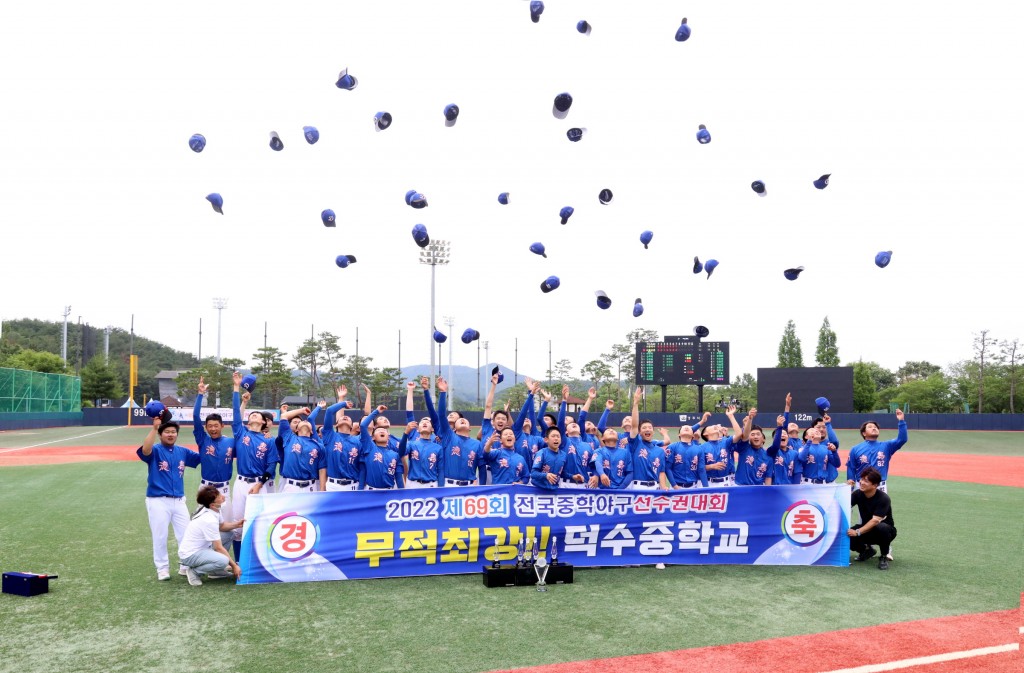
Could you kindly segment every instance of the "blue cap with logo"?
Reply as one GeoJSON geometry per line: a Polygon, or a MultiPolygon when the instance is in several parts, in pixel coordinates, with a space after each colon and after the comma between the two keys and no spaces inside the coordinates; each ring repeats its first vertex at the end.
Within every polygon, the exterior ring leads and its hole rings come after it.
{"type": "Polygon", "coordinates": [[[280,151],[283,149],[284,145],[278,133],[271,131],[270,134],[270,140],[269,145],[273,151],[280,151]]]}
{"type": "Polygon", "coordinates": [[[223,199],[219,193],[211,193],[206,196],[206,199],[210,202],[212,206],[214,211],[218,213],[223,214],[222,205],[223,207],[223,199]]]}
{"type": "Polygon", "coordinates": [[[641,233],[640,238],[641,243],[643,244],[645,249],[648,249],[649,244],[653,238],[653,232],[646,230],[641,233]]]}
{"type": "Polygon", "coordinates": [[[455,104],[450,104],[445,107],[443,112],[445,119],[445,126],[450,127],[454,126],[460,113],[459,107],[455,104]]]}
{"type": "Polygon", "coordinates": [[[693,263],[693,273],[698,274],[702,272],[705,266],[700,261],[698,256],[695,256],[693,263]]]}
{"type": "Polygon", "coordinates": [[[600,290],[595,292],[597,306],[601,309],[604,310],[608,309],[611,305],[612,301],[604,291],[600,290]]]}
{"type": "Polygon", "coordinates": [[[189,146],[194,152],[198,153],[202,152],[206,145],[206,138],[201,134],[192,134],[189,140],[189,146]]]}
{"type": "Polygon", "coordinates": [[[590,36],[592,30],[592,26],[585,20],[581,20],[576,24],[576,28],[579,33],[590,36]]]}
{"type": "Polygon", "coordinates": [[[240,387],[244,390],[251,393],[254,391],[256,384],[257,379],[255,375],[250,374],[243,377],[240,382],[240,387]]]}
{"type": "Polygon", "coordinates": [[[479,339],[481,333],[471,328],[467,328],[461,336],[462,343],[468,344],[479,339]]]}
{"type": "Polygon", "coordinates": [[[697,139],[700,144],[707,144],[711,142],[711,135],[704,124],[700,124],[696,136],[697,139]]]}
{"type": "Polygon", "coordinates": [[[303,132],[304,136],[308,144],[312,145],[316,143],[319,139],[319,132],[317,128],[313,126],[303,126],[303,132]]]}
{"type": "Polygon", "coordinates": [[[687,18],[682,18],[680,27],[677,30],[675,34],[675,40],[679,42],[683,42],[690,38],[691,30],[687,23],[687,18]]]}
{"type": "Polygon", "coordinates": [[[892,251],[881,251],[876,254],[875,259],[875,264],[880,268],[885,268],[891,262],[892,251]]]}
{"type": "Polygon", "coordinates": [[[144,407],[146,415],[151,418],[156,418],[161,417],[166,408],[159,400],[151,400],[144,407]]]}
{"type": "Polygon", "coordinates": [[[544,3],[540,0],[532,0],[530,3],[530,9],[531,21],[535,23],[539,22],[541,14],[543,13],[545,8],[544,3]]]}
{"type": "Polygon", "coordinates": [[[498,202],[503,205],[508,205],[509,201],[509,192],[501,192],[498,197],[498,202]]]}
{"type": "Polygon", "coordinates": [[[607,205],[611,203],[613,199],[613,194],[610,189],[604,188],[599,193],[599,202],[603,205],[607,205]]]}
{"type": "Polygon", "coordinates": [[[819,397],[815,399],[815,403],[820,414],[825,414],[829,410],[830,406],[829,400],[825,397],[819,397]]]}
{"type": "Polygon", "coordinates": [[[829,182],[830,174],[825,174],[813,181],[813,184],[817,189],[822,190],[828,186],[829,182]]]}
{"type": "Polygon", "coordinates": [[[336,227],[335,212],[330,209],[326,209],[322,211],[321,216],[322,221],[325,227],[336,227]]]}
{"type": "Polygon", "coordinates": [[[358,81],[355,77],[349,74],[347,68],[345,68],[340,71],[336,84],[337,88],[348,90],[350,91],[357,87],[358,81]]]}
{"type": "Polygon", "coordinates": [[[548,293],[556,289],[560,286],[560,279],[556,276],[550,276],[539,285],[541,289],[544,293],[548,293]]]}
{"type": "Polygon", "coordinates": [[[378,111],[374,117],[374,127],[377,132],[388,129],[393,121],[392,115],[388,112],[384,111],[378,111]]]}
{"type": "Polygon", "coordinates": [[[405,196],[406,203],[416,209],[422,209],[428,205],[425,196],[415,190],[409,190],[405,196]]]}
{"type": "Polygon", "coordinates": [[[565,119],[573,102],[572,96],[567,92],[563,92],[555,96],[552,110],[552,114],[559,119],[565,119]]]}
{"type": "Polygon", "coordinates": [[[752,189],[758,196],[764,197],[767,194],[766,189],[764,182],[759,180],[756,180],[750,184],[752,189]]]}
{"type": "Polygon", "coordinates": [[[786,269],[784,272],[784,277],[789,280],[792,281],[796,280],[804,269],[803,265],[795,268],[786,269]]]}
{"type": "Polygon", "coordinates": [[[567,224],[568,219],[572,216],[574,212],[574,208],[570,206],[566,206],[561,209],[559,215],[561,219],[561,224],[563,225],[567,224]]]}
{"type": "Polygon", "coordinates": [[[355,263],[357,261],[355,255],[338,255],[335,261],[337,266],[344,269],[351,263],[355,263]]]}
{"type": "Polygon", "coordinates": [[[636,298],[633,305],[632,313],[634,317],[639,317],[644,313],[644,309],[641,298],[636,298]]]}
{"type": "Polygon", "coordinates": [[[495,366],[490,373],[492,377],[496,375],[498,376],[497,382],[498,384],[502,383],[504,379],[504,375],[500,370],[500,366],[495,366]]]}
{"type": "Polygon", "coordinates": [[[412,230],[412,235],[414,240],[419,247],[424,248],[428,246],[430,241],[426,227],[422,224],[416,224],[412,230]]]}
{"type": "Polygon", "coordinates": [[[443,343],[447,341],[447,335],[436,329],[436,326],[433,331],[433,340],[439,344],[443,343]]]}
{"type": "Polygon", "coordinates": [[[705,262],[704,267],[709,279],[712,273],[719,263],[716,259],[710,259],[705,262]]]}
{"type": "Polygon", "coordinates": [[[579,142],[586,133],[588,129],[584,128],[575,127],[568,130],[566,134],[568,139],[572,142],[579,142]]]}
{"type": "Polygon", "coordinates": [[[529,247],[530,251],[536,254],[546,258],[547,257],[544,244],[540,242],[534,242],[529,247]]]}

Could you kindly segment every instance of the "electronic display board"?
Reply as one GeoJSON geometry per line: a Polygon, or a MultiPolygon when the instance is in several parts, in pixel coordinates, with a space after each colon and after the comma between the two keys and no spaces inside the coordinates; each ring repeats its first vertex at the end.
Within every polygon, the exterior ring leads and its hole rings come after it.
{"type": "Polygon", "coordinates": [[[729,385],[729,342],[701,341],[695,336],[684,337],[667,337],[665,342],[641,342],[636,344],[636,385],[729,385]]]}

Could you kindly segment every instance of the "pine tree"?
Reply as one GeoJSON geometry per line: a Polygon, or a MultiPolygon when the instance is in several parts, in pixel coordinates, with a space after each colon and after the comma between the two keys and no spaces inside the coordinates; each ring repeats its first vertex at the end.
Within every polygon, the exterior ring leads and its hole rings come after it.
{"type": "Polygon", "coordinates": [[[815,359],[817,364],[822,367],[838,367],[840,364],[835,332],[831,329],[828,317],[826,316],[819,331],[818,341],[816,350],[815,359]]]}
{"type": "Polygon", "coordinates": [[[803,367],[802,352],[801,343],[795,332],[795,323],[790,319],[787,324],[780,342],[778,352],[778,367],[783,368],[803,367]]]}

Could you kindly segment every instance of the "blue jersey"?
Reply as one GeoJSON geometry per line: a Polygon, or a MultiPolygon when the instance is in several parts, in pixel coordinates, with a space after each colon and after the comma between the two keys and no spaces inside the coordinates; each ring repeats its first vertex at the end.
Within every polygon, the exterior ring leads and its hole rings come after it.
{"type": "Polygon", "coordinates": [[[772,465],[771,475],[773,485],[783,485],[800,483],[801,475],[794,475],[794,466],[797,461],[798,451],[788,447],[788,439],[786,449],[781,449],[781,435],[785,430],[778,427],[774,433],[772,444],[765,450],[772,465]]]}
{"type": "Polygon", "coordinates": [[[719,462],[725,463],[725,467],[721,469],[714,469],[708,468],[706,472],[709,479],[722,479],[734,473],[734,466],[732,458],[732,451],[734,444],[731,437],[726,437],[716,440],[708,441],[701,445],[705,455],[706,465],[719,462]]]}
{"type": "Polygon", "coordinates": [[[234,449],[237,462],[239,475],[252,478],[261,476],[266,473],[272,478],[275,473],[279,455],[273,440],[269,438],[262,432],[256,432],[247,429],[241,419],[240,402],[240,396],[238,392],[233,392],[233,409],[234,413],[232,427],[234,438],[234,449]]]}
{"type": "Polygon", "coordinates": [[[819,478],[829,484],[829,464],[834,468],[838,468],[840,461],[837,451],[830,451],[825,444],[808,443],[799,451],[797,460],[803,465],[803,478],[814,480],[819,478]]]}
{"type": "Polygon", "coordinates": [[[184,471],[186,467],[196,468],[200,463],[200,457],[199,453],[178,445],[168,447],[157,441],[148,456],[144,454],[141,445],[137,450],[138,457],[148,465],[148,473],[146,497],[184,497],[184,471]]]}
{"type": "Polygon", "coordinates": [[[589,466],[592,456],[592,447],[580,437],[565,437],[565,441],[560,451],[566,452],[566,460],[563,478],[570,479],[577,474],[582,477],[585,484],[591,476],[589,466]]]}
{"type": "Polygon", "coordinates": [[[290,428],[288,421],[281,420],[279,433],[284,449],[284,458],[281,468],[281,475],[286,478],[303,481],[315,480],[319,479],[319,471],[326,468],[326,459],[324,447],[318,436],[302,437],[293,433],[290,428]]]}
{"type": "Polygon", "coordinates": [[[360,479],[359,467],[361,443],[358,437],[343,433],[330,429],[325,425],[323,436],[323,441],[327,456],[326,460],[327,474],[328,478],[356,481],[360,479]]]}
{"type": "Polygon", "coordinates": [[[908,440],[907,426],[905,420],[899,420],[898,425],[898,433],[895,439],[884,441],[865,441],[856,445],[851,449],[847,463],[847,479],[858,482],[862,471],[869,467],[876,469],[880,474],[883,481],[887,479],[888,468],[892,457],[908,440]]]}
{"type": "Polygon", "coordinates": [[[361,447],[360,454],[365,476],[365,486],[377,489],[390,489],[395,487],[399,456],[398,452],[390,448],[390,442],[382,447],[375,444],[368,430],[368,426],[373,424],[379,413],[374,409],[368,416],[360,421],[360,435],[361,447]]]}
{"type": "Polygon", "coordinates": [[[234,448],[234,438],[222,436],[215,440],[206,433],[200,414],[202,406],[203,395],[199,395],[196,400],[193,416],[193,433],[197,446],[197,450],[201,457],[200,471],[202,479],[214,482],[226,482],[231,480],[233,472],[234,448]]]}
{"type": "Polygon", "coordinates": [[[662,447],[646,441],[645,442],[639,434],[635,437],[630,438],[629,445],[633,460],[633,481],[652,481],[660,483],[660,475],[665,471],[666,453],[662,447]]]}
{"type": "Polygon", "coordinates": [[[438,482],[441,478],[441,466],[443,451],[441,444],[430,439],[424,439],[418,436],[411,438],[412,434],[404,436],[400,446],[399,454],[408,459],[409,464],[408,473],[408,479],[424,482],[438,482]]]}
{"type": "Polygon", "coordinates": [[[546,445],[543,449],[539,450],[533,461],[531,476],[531,483],[536,487],[549,490],[556,490],[558,486],[558,480],[553,485],[547,478],[547,474],[554,474],[561,480],[564,476],[563,472],[566,461],[566,450],[553,451],[546,445]]]}
{"type": "Polygon", "coordinates": [[[706,463],[706,456],[703,448],[692,443],[674,442],[667,447],[667,457],[668,463],[666,472],[670,482],[674,486],[689,486],[699,482],[704,488],[708,486],[707,475],[705,467],[706,463]]]}
{"type": "Polygon", "coordinates": [[[766,476],[771,476],[771,460],[764,448],[754,448],[747,440],[734,444],[734,449],[738,454],[738,459],[735,476],[736,484],[741,485],[763,485],[766,476]]]}
{"type": "MultiPolygon", "coordinates": [[[[442,474],[445,479],[451,479],[461,481],[471,481],[476,480],[477,457],[482,451],[482,446],[479,441],[469,437],[455,434],[446,422],[441,422],[439,430],[443,452],[442,474]]],[[[442,419],[446,418],[447,408],[447,392],[440,392],[438,398],[438,409],[439,415],[442,419]]]]}
{"type": "Polygon", "coordinates": [[[633,478],[632,457],[629,449],[617,447],[613,448],[602,447],[595,453],[593,462],[595,471],[598,476],[608,476],[611,485],[606,487],[599,482],[599,488],[622,489],[628,487],[633,478]]]}
{"type": "Polygon", "coordinates": [[[525,460],[515,451],[502,448],[493,449],[489,452],[484,452],[484,458],[490,467],[492,478],[492,484],[505,484],[522,483],[527,472],[525,460]]]}

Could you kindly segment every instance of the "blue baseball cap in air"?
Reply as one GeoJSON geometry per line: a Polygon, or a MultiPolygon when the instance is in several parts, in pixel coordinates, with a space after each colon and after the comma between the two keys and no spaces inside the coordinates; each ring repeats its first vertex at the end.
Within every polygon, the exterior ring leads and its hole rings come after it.
{"type": "Polygon", "coordinates": [[[416,209],[422,209],[428,205],[424,195],[411,189],[406,195],[406,203],[416,209]]]}
{"type": "Polygon", "coordinates": [[[597,306],[601,309],[604,310],[608,309],[611,305],[612,301],[604,291],[600,290],[595,292],[597,306]]]}
{"type": "Polygon", "coordinates": [[[691,30],[687,23],[687,18],[682,18],[680,27],[677,30],[675,34],[675,40],[679,42],[683,42],[690,38],[691,30]]]}
{"type": "Polygon", "coordinates": [[[335,260],[337,266],[344,269],[351,263],[355,263],[357,261],[355,256],[351,255],[338,255],[335,260]]]}
{"type": "Polygon", "coordinates": [[[824,414],[828,411],[830,407],[830,403],[828,399],[824,397],[819,397],[815,399],[815,403],[820,414],[824,414]]]}
{"type": "Polygon", "coordinates": [[[422,224],[416,224],[412,230],[412,236],[419,247],[424,248],[428,246],[430,241],[426,227],[422,224]]]}
{"type": "Polygon", "coordinates": [[[568,139],[572,142],[578,142],[586,133],[588,129],[584,128],[575,127],[568,130],[566,134],[568,139]]]}
{"type": "Polygon", "coordinates": [[[547,256],[545,251],[545,247],[542,243],[538,242],[534,242],[529,247],[530,251],[536,254],[546,258],[547,256]]]}
{"type": "Polygon", "coordinates": [[[252,393],[255,388],[257,379],[255,375],[250,374],[245,376],[241,379],[240,386],[245,391],[252,393]]]}
{"type": "Polygon", "coordinates": [[[751,183],[751,188],[758,196],[763,197],[767,195],[766,188],[764,181],[756,180],[751,183]]]}
{"type": "Polygon", "coordinates": [[[499,203],[503,205],[508,205],[509,201],[509,192],[502,192],[498,197],[499,203]]]}
{"type": "Polygon", "coordinates": [[[828,186],[829,182],[830,174],[824,174],[812,183],[817,189],[822,190],[828,186]]]}
{"type": "Polygon", "coordinates": [[[543,2],[539,0],[532,0],[530,3],[531,22],[538,23],[540,19],[540,15],[544,12],[545,7],[543,2]]]}
{"type": "Polygon", "coordinates": [[[704,124],[700,124],[699,129],[696,135],[697,140],[701,144],[707,144],[711,142],[711,135],[704,124]]]}
{"type": "Polygon", "coordinates": [[[269,145],[273,151],[281,151],[284,146],[283,142],[277,132],[270,132],[270,140],[269,145]]]}
{"type": "Polygon", "coordinates": [[[455,104],[450,104],[445,107],[443,112],[445,119],[445,126],[448,127],[454,126],[460,113],[459,107],[455,104]]]}
{"type": "Polygon", "coordinates": [[[223,199],[219,193],[211,193],[206,196],[206,198],[211,204],[214,210],[218,213],[223,214],[222,205],[223,207],[223,199]]]}
{"type": "Polygon", "coordinates": [[[693,273],[698,274],[702,272],[704,267],[700,260],[698,256],[695,255],[693,265],[693,273]]]}
{"type": "Polygon", "coordinates": [[[709,279],[712,273],[719,263],[716,259],[710,259],[705,262],[704,267],[709,279]]]}
{"type": "Polygon", "coordinates": [[[498,384],[502,383],[504,379],[504,375],[500,370],[500,366],[495,366],[491,372],[491,376],[497,375],[498,377],[497,382],[498,384]]]}
{"type": "Polygon", "coordinates": [[[358,84],[358,80],[353,76],[348,74],[347,68],[345,68],[340,71],[336,84],[338,88],[352,91],[358,84]]]}
{"type": "Polygon", "coordinates": [[[472,328],[468,328],[462,333],[461,339],[463,343],[468,344],[479,339],[480,333],[472,328]]]}
{"type": "Polygon", "coordinates": [[[644,309],[641,298],[636,298],[633,305],[632,313],[634,317],[639,317],[644,313],[644,309]]]}
{"type": "Polygon", "coordinates": [[[561,219],[561,224],[563,225],[567,224],[568,219],[573,215],[574,211],[573,207],[568,206],[561,209],[559,215],[561,219]]]}
{"type": "Polygon", "coordinates": [[[565,119],[573,101],[571,94],[564,92],[559,94],[554,98],[554,102],[552,110],[552,114],[559,119],[565,119]]]}
{"type": "Polygon", "coordinates": [[[376,131],[386,130],[391,125],[393,118],[389,112],[383,111],[375,113],[374,120],[374,124],[376,131]]]}
{"type": "Polygon", "coordinates": [[[645,249],[648,249],[649,244],[653,238],[653,232],[648,230],[643,232],[640,236],[640,240],[644,246],[645,249]]]}
{"type": "Polygon", "coordinates": [[[784,275],[787,280],[793,281],[797,279],[799,275],[805,268],[801,266],[799,267],[792,268],[784,270],[784,275]]]}
{"type": "Polygon", "coordinates": [[[334,211],[330,209],[326,209],[322,211],[321,216],[322,221],[325,227],[336,227],[336,220],[334,211]]]}
{"type": "Polygon", "coordinates": [[[544,293],[548,293],[560,286],[560,279],[556,276],[550,276],[539,285],[541,289],[544,293]]]}
{"type": "Polygon", "coordinates": [[[198,153],[202,152],[206,145],[206,138],[201,134],[192,134],[189,140],[189,146],[194,152],[198,153]]]}
{"type": "Polygon", "coordinates": [[[883,251],[876,254],[875,259],[875,264],[880,268],[885,268],[890,263],[891,259],[892,251],[883,251]]]}
{"type": "Polygon", "coordinates": [[[440,344],[446,342],[448,337],[445,334],[438,330],[437,331],[436,326],[433,331],[433,339],[436,343],[440,344]]]}
{"type": "Polygon", "coordinates": [[[590,36],[593,27],[585,20],[582,20],[577,23],[576,28],[579,33],[590,36]]]}
{"type": "Polygon", "coordinates": [[[317,128],[312,126],[304,126],[303,129],[304,136],[308,144],[312,145],[316,143],[319,139],[319,132],[317,128]]]}
{"type": "Polygon", "coordinates": [[[613,194],[610,189],[604,188],[599,193],[599,201],[602,205],[606,205],[610,204],[613,199],[613,194]]]}

